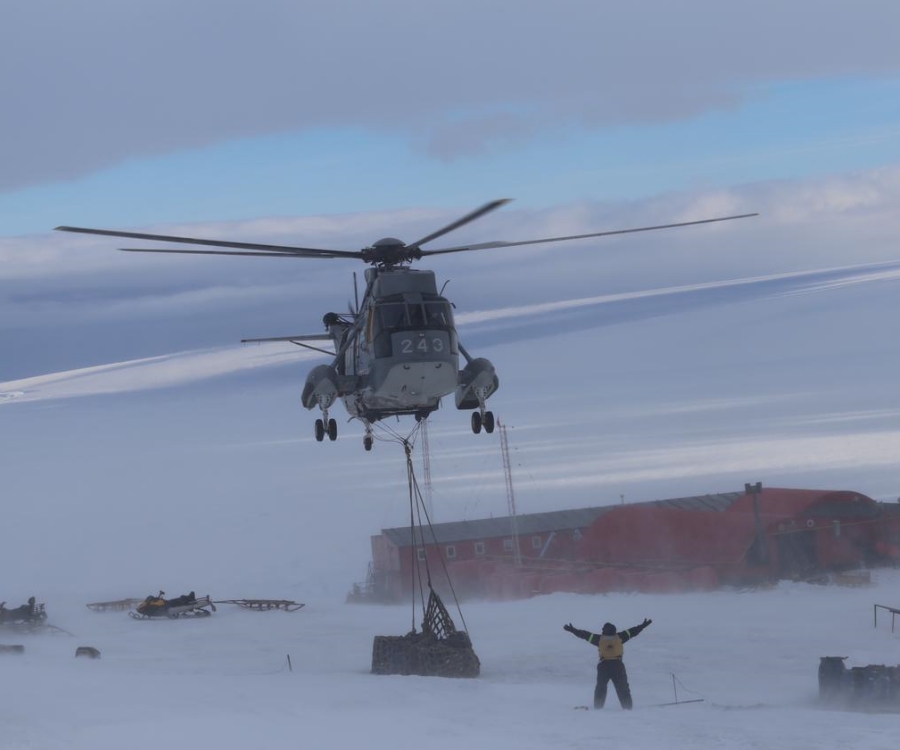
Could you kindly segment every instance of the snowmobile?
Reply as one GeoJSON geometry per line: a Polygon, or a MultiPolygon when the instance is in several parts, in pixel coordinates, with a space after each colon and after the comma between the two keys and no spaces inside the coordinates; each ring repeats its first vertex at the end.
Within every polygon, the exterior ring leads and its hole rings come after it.
{"type": "Polygon", "coordinates": [[[197,598],[194,592],[170,599],[164,597],[165,592],[161,591],[156,595],[151,595],[147,597],[136,607],[136,611],[129,611],[129,616],[140,620],[163,618],[173,619],[181,618],[207,617],[217,609],[208,595],[203,597],[197,598]]]}
{"type": "Polygon", "coordinates": [[[44,603],[37,604],[35,599],[32,595],[27,603],[12,609],[7,609],[5,601],[0,603],[0,630],[13,630],[19,632],[35,632],[46,627],[47,614],[44,603]]]}

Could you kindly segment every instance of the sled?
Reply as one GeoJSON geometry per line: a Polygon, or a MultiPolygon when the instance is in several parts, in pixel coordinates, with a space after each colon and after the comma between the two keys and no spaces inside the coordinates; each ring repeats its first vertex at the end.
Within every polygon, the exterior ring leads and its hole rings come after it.
{"type": "Polygon", "coordinates": [[[95,612],[116,611],[124,611],[130,609],[145,600],[137,598],[126,598],[118,600],[102,602],[95,602],[86,604],[87,608],[95,612]]]}
{"type": "Polygon", "coordinates": [[[0,624],[0,633],[35,634],[44,634],[65,635],[72,636],[72,633],[62,628],[48,623],[44,621],[38,621],[34,622],[14,622],[0,624]]]}
{"type": "Polygon", "coordinates": [[[214,603],[227,603],[234,604],[243,608],[255,611],[259,611],[280,610],[290,612],[297,611],[305,606],[305,604],[289,600],[259,599],[230,599],[228,600],[218,600],[214,603]]]}

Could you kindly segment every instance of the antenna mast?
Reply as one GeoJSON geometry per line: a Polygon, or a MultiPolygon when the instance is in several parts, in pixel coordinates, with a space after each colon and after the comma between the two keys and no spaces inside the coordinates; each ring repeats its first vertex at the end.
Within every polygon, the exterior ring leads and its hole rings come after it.
{"type": "Polygon", "coordinates": [[[501,450],[502,454],[506,486],[508,506],[508,512],[511,520],[514,558],[514,563],[517,567],[521,565],[521,557],[515,500],[510,461],[506,426],[498,418],[497,422],[500,432],[501,450]]]}

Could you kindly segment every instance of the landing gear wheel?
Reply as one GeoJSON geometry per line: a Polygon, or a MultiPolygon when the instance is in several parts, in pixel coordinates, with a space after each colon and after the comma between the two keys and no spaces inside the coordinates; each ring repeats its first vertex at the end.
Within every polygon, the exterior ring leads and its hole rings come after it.
{"type": "Polygon", "coordinates": [[[484,429],[488,434],[493,433],[495,425],[495,421],[493,413],[490,411],[486,411],[483,417],[483,423],[484,429]]]}
{"type": "Polygon", "coordinates": [[[337,423],[333,418],[328,420],[327,431],[328,436],[330,441],[335,441],[337,438],[337,423]]]}
{"type": "Polygon", "coordinates": [[[476,411],[472,413],[471,420],[471,424],[473,433],[478,434],[481,432],[482,426],[482,418],[480,412],[476,411]]]}
{"type": "Polygon", "coordinates": [[[325,432],[325,427],[322,419],[316,419],[315,424],[315,437],[318,442],[322,442],[324,440],[325,432]]]}
{"type": "Polygon", "coordinates": [[[366,451],[371,451],[373,444],[373,438],[368,435],[364,437],[364,447],[366,451]]]}

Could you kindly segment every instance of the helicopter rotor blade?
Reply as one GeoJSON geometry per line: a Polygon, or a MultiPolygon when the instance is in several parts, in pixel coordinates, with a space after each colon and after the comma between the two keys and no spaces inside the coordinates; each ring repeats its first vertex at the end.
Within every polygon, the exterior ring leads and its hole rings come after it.
{"type": "Polygon", "coordinates": [[[132,239],[141,239],[247,250],[255,250],[276,253],[283,253],[305,257],[342,257],[361,258],[360,252],[276,245],[257,243],[236,242],[176,236],[68,226],[57,226],[55,230],[68,232],[117,237],[132,239]]]}
{"type": "Polygon", "coordinates": [[[434,255],[475,250],[518,246],[565,241],[649,231],[695,225],[706,224],[758,216],[758,212],[699,220],[615,230],[568,236],[509,242],[500,241],[479,243],[468,245],[420,251],[422,256],[434,255]]]}
{"type": "Polygon", "coordinates": [[[512,199],[498,199],[485,204],[448,225],[412,243],[407,244],[406,248],[417,248],[474,220],[510,202],[512,199]]]}
{"type": "Polygon", "coordinates": [[[205,250],[146,248],[118,248],[123,252],[151,253],[186,254],[219,255],[246,256],[256,256],[286,258],[332,258],[336,256],[328,255],[316,255],[304,253],[249,251],[205,250]]]}

